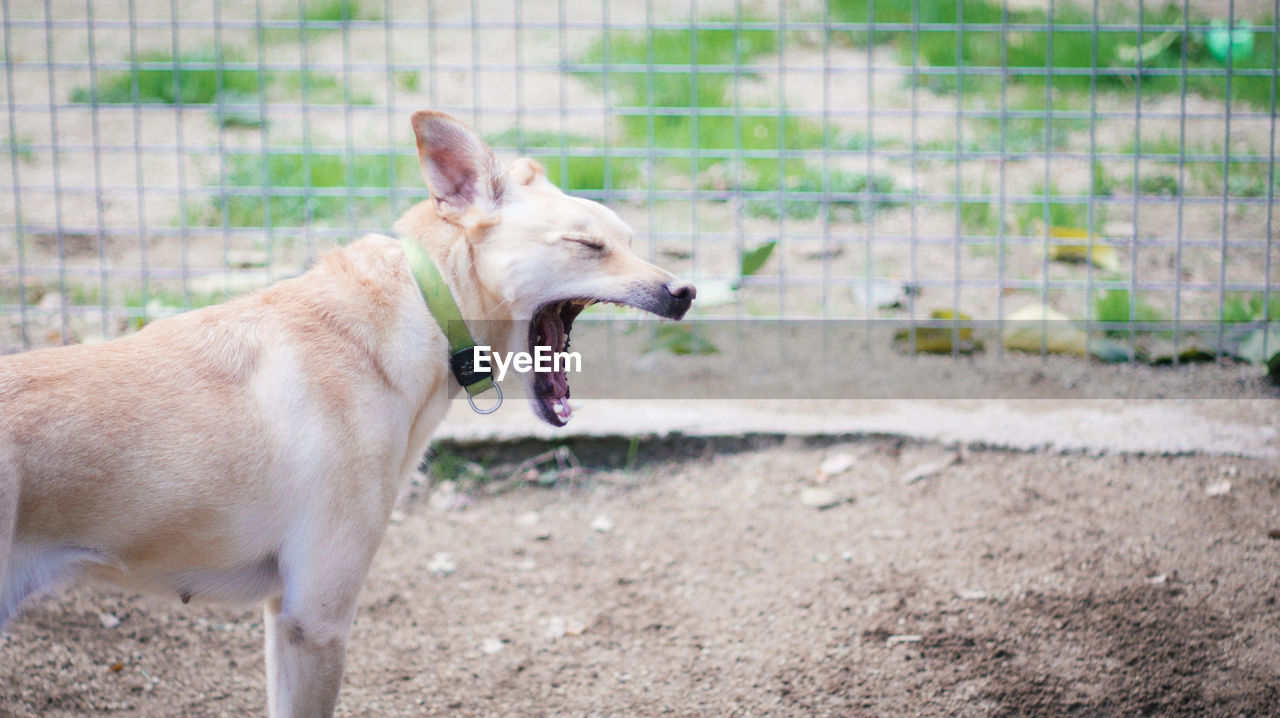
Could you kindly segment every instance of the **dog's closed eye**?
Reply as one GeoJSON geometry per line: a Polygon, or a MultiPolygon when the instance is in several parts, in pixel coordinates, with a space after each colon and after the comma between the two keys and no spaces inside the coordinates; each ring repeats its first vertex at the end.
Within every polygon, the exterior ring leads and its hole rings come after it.
{"type": "Polygon", "coordinates": [[[582,235],[566,235],[564,239],[584,246],[597,251],[603,251],[605,248],[605,243],[601,240],[590,236],[582,235]]]}

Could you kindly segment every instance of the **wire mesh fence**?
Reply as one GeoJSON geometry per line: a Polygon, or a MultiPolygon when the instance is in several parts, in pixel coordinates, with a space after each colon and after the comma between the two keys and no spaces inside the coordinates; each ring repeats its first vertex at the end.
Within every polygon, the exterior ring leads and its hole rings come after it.
{"type": "Polygon", "coordinates": [[[1139,362],[1234,357],[1263,362],[1280,350],[1280,301],[1272,252],[1276,234],[1278,1],[1153,3],[830,0],[826,2],[560,2],[395,0],[3,1],[5,198],[0,203],[0,350],[118,337],[160,317],[215,302],[301,271],[323,249],[370,232],[387,232],[400,212],[425,197],[407,118],[415,108],[444,109],[475,127],[504,159],[533,155],[565,190],[607,203],[635,228],[640,252],[699,284],[696,322],[855,320],[886,328],[883,340],[904,352],[1075,353],[1139,362]]]}

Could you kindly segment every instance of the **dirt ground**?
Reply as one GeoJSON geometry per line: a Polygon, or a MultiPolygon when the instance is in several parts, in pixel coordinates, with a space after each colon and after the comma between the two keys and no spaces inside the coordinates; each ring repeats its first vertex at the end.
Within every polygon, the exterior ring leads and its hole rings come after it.
{"type": "MultiPolygon", "coordinates": [[[[1280,470],[1272,463],[1220,457],[1091,456],[971,450],[917,482],[903,482],[914,469],[957,456],[950,448],[886,438],[838,442],[762,439],[642,443],[630,470],[623,470],[628,444],[582,439],[571,448],[594,471],[551,487],[516,486],[444,496],[424,482],[406,493],[370,576],[353,631],[340,715],[1163,715],[1273,715],[1280,698],[1279,542],[1268,535],[1280,528],[1280,470]],[[819,482],[818,466],[838,453],[854,459],[848,471],[819,482]],[[453,573],[436,572],[444,552],[457,565],[453,573]]],[[[243,715],[263,712],[262,630],[256,611],[181,604],[173,598],[127,596],[84,586],[29,607],[0,642],[0,715],[243,715]]],[[[495,468],[534,455],[543,444],[452,449],[495,468]]]]}

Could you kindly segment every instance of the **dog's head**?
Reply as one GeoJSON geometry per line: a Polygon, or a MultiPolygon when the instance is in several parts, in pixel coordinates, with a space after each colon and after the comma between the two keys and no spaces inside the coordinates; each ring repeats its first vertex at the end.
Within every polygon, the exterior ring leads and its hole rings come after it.
{"type": "MultiPolygon", "coordinates": [[[[453,271],[463,286],[460,290],[473,304],[469,312],[462,296],[458,299],[468,317],[514,322],[515,333],[505,339],[506,350],[534,353],[539,345],[554,353],[565,349],[574,318],[590,303],[603,302],[631,306],[671,319],[681,319],[697,294],[694,286],[637,257],[631,249],[632,231],[613,211],[595,202],[567,195],[549,181],[542,166],[534,159],[520,158],[504,171],[490,148],[473,131],[446,114],[421,110],[411,115],[422,169],[433,199],[409,212],[396,229],[421,240],[446,272],[453,271]],[[448,232],[432,229],[447,224],[448,232]]],[[[524,373],[536,415],[554,426],[563,426],[570,416],[568,379],[563,371],[524,373]]]]}

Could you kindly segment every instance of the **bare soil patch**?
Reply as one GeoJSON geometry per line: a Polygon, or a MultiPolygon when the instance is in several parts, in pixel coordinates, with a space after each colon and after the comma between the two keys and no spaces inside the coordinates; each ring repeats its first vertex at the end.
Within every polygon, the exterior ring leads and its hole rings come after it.
{"type": "MultiPolygon", "coordinates": [[[[1273,463],[1216,457],[1089,456],[978,451],[909,485],[901,478],[949,449],[891,439],[807,442],[762,438],[641,444],[634,467],[625,471],[626,443],[582,440],[571,447],[596,473],[552,488],[512,487],[497,494],[477,489],[446,511],[432,504],[428,485],[409,490],[372,571],[352,637],[341,715],[763,715],[1268,715],[1280,701],[1279,543],[1267,534],[1280,526],[1280,472],[1273,463]],[[852,469],[819,483],[814,477],[823,459],[839,452],[855,458],[852,469]],[[849,500],[822,511],[805,504],[802,491],[817,488],[849,500]],[[451,554],[458,570],[444,577],[427,569],[438,552],[451,554]],[[1224,480],[1231,486],[1223,496],[1205,490],[1224,480]]],[[[176,597],[135,597],[84,586],[30,607],[0,644],[0,715],[241,715],[263,711],[261,629],[256,611],[181,604],[176,597]],[[119,626],[103,627],[103,613],[119,618],[119,626]]],[[[499,469],[546,448],[528,444],[451,449],[499,469]]]]}

